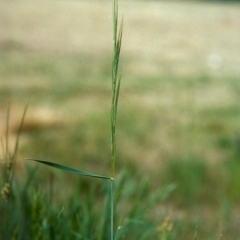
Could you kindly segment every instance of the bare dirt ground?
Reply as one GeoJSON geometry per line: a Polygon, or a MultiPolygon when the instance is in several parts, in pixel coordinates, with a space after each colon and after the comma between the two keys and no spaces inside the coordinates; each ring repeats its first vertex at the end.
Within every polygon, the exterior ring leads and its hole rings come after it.
{"type": "MultiPolygon", "coordinates": [[[[120,16],[124,15],[124,21],[123,56],[133,59],[125,66],[129,71],[153,74],[165,71],[169,71],[179,74],[187,74],[202,71],[213,71],[222,74],[240,74],[240,33],[239,29],[240,21],[240,6],[235,4],[229,4],[178,2],[164,2],[119,1],[120,16]]],[[[74,52],[94,54],[111,53],[112,21],[112,10],[111,1],[22,1],[14,2],[0,1],[0,49],[7,48],[21,48],[28,51],[47,51],[74,52]]]]}

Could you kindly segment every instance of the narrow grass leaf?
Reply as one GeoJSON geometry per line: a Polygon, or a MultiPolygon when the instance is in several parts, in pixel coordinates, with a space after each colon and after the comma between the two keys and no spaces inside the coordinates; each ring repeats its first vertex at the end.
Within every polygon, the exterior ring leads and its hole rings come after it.
{"type": "Polygon", "coordinates": [[[111,178],[107,176],[99,175],[92,173],[84,171],[74,168],[69,167],[64,165],[52,162],[42,160],[34,159],[27,159],[25,160],[29,160],[44,164],[45,165],[58,169],[64,171],[74,174],[96,178],[105,179],[111,179],[111,178]]]}
{"type": "Polygon", "coordinates": [[[114,48],[116,45],[117,29],[118,21],[118,0],[113,0],[113,29],[114,27],[113,32],[113,34],[114,48]]]}
{"type": "Polygon", "coordinates": [[[116,113],[115,117],[117,117],[117,109],[119,96],[121,81],[121,75],[118,80],[117,86],[117,90],[115,98],[115,107],[116,113]]]}
{"type": "Polygon", "coordinates": [[[119,31],[117,39],[117,55],[119,59],[121,48],[122,37],[123,29],[123,18],[122,18],[119,31]]]}
{"type": "MultiPolygon", "coordinates": [[[[12,166],[11,170],[12,169],[9,174],[9,183],[11,184],[13,180],[15,171],[14,172],[16,161],[18,151],[19,141],[20,136],[24,122],[28,106],[28,104],[27,104],[24,109],[23,114],[21,120],[20,127],[19,125],[18,131],[14,148],[14,151],[12,156],[10,160],[9,157],[9,153],[7,152],[6,153],[8,163],[11,163],[8,161],[11,161],[12,166]]],[[[7,140],[7,141],[6,145],[8,145],[8,129],[7,131],[7,136],[6,134],[7,140]]],[[[8,110],[8,114],[7,121],[9,122],[9,108],[8,110]]],[[[7,129],[9,128],[9,124],[8,122],[7,125],[7,129]]],[[[9,150],[5,150],[7,151],[8,151],[9,150]]]]}
{"type": "Polygon", "coordinates": [[[19,126],[16,140],[14,149],[13,158],[14,159],[15,159],[18,151],[19,141],[20,136],[24,122],[28,107],[28,104],[27,104],[24,109],[23,114],[21,120],[20,126],[19,126]]]}
{"type": "Polygon", "coordinates": [[[118,36],[116,36],[116,45],[115,43],[114,48],[113,65],[112,77],[113,79],[113,96],[115,96],[116,90],[116,85],[118,72],[119,64],[120,55],[121,47],[122,38],[123,28],[123,19],[122,19],[119,31],[118,36]]]}

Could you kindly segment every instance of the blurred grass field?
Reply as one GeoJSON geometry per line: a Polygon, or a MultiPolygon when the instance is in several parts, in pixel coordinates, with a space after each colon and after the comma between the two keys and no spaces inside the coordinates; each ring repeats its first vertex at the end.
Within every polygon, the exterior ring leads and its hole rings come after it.
{"type": "MultiPolygon", "coordinates": [[[[121,64],[122,82],[120,97],[117,136],[117,171],[127,168],[135,178],[148,177],[153,190],[172,183],[178,185],[167,202],[159,205],[159,212],[163,211],[180,221],[180,228],[194,232],[197,226],[204,229],[204,239],[219,239],[221,230],[225,233],[226,239],[235,239],[239,236],[240,170],[240,59],[239,4],[201,3],[195,2],[119,1],[120,16],[124,14],[124,29],[121,64]]],[[[112,11],[111,1],[32,1],[8,2],[0,1],[0,8],[0,134],[4,137],[7,104],[11,102],[10,141],[11,146],[17,132],[17,128],[25,103],[30,104],[21,138],[19,156],[17,167],[17,175],[21,176],[24,171],[24,157],[31,157],[54,161],[108,175],[110,167],[110,116],[112,37],[111,23],[112,11]]],[[[47,173],[41,168],[45,175],[39,175],[39,179],[45,183],[47,173]]]]}

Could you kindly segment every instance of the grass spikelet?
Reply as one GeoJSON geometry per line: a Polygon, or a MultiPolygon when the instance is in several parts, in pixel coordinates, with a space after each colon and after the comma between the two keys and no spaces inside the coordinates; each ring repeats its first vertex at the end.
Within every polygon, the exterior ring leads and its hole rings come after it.
{"type": "Polygon", "coordinates": [[[121,80],[121,76],[118,76],[119,63],[121,47],[123,28],[123,18],[120,25],[119,32],[118,29],[118,2],[117,0],[113,0],[113,50],[112,71],[112,96],[111,117],[111,158],[112,178],[114,178],[115,174],[116,149],[116,127],[117,115],[118,103],[120,88],[121,80]]]}

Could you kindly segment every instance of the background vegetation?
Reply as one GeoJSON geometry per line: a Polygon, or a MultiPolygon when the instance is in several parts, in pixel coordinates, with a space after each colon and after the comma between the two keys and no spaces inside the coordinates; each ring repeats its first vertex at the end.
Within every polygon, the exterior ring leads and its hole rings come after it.
{"type": "MultiPolygon", "coordinates": [[[[137,2],[120,2],[120,16],[124,13],[124,30],[121,67],[122,76],[117,137],[118,150],[117,155],[117,226],[123,226],[128,219],[134,219],[127,227],[128,231],[121,235],[121,239],[194,239],[197,231],[197,239],[219,239],[223,231],[223,239],[237,239],[239,232],[240,138],[239,122],[240,118],[239,49],[239,6],[235,4],[221,4],[162,2],[137,2]]],[[[22,131],[14,178],[14,192],[6,207],[5,200],[1,199],[1,233],[8,239],[73,239],[107,239],[109,227],[105,208],[107,187],[100,185],[98,181],[67,175],[41,167],[36,168],[25,161],[26,156],[49,160],[105,175],[110,172],[110,120],[112,36],[111,24],[112,10],[111,1],[47,2],[0,2],[0,116],[2,143],[0,159],[5,159],[7,104],[12,103],[9,125],[9,149],[12,153],[24,106],[28,101],[29,107],[22,131]]],[[[4,189],[6,165],[2,164],[3,176],[1,184],[4,189]]]]}

